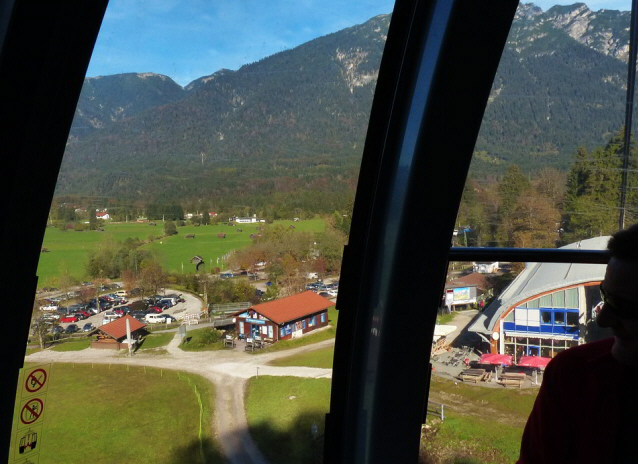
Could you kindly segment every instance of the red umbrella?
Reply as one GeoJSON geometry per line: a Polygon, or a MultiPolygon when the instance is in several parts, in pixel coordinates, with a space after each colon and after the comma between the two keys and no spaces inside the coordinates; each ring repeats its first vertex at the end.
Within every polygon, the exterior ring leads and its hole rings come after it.
{"type": "Polygon", "coordinates": [[[551,358],[531,356],[525,356],[520,358],[519,362],[517,364],[518,366],[533,367],[546,367],[551,360],[551,358]]]}
{"type": "Polygon", "coordinates": [[[491,354],[482,354],[480,360],[480,364],[508,365],[508,366],[512,365],[512,355],[496,354],[491,354]]]}

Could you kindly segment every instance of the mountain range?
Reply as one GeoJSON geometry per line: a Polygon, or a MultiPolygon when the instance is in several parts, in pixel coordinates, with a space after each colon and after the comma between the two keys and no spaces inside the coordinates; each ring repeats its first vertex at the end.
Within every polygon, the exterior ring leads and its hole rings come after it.
{"type": "MultiPolygon", "coordinates": [[[[276,204],[289,211],[297,207],[323,213],[347,207],[352,199],[390,15],[381,16],[246,65],[235,71],[222,69],[182,87],[166,76],[148,72],[86,78],[71,130],[56,193],[111,197],[131,201],[178,201],[188,205],[247,205],[261,209],[276,204]]],[[[546,165],[567,169],[577,146],[593,147],[604,144],[621,125],[624,117],[630,13],[610,10],[591,11],[583,4],[556,6],[545,11],[531,4],[522,4],[516,14],[485,113],[471,172],[477,176],[501,171],[514,162],[530,173],[546,165]]]]}

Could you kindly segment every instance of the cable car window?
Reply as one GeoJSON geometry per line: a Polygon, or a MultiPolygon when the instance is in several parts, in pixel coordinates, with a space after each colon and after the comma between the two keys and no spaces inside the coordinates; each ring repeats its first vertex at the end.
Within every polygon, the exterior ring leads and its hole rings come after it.
{"type": "Polygon", "coordinates": [[[570,263],[501,263],[501,271],[478,280],[471,263],[456,262],[450,264],[446,288],[469,287],[474,298],[439,310],[430,359],[433,367],[422,453],[424,459],[459,459],[467,454],[467,449],[473,449],[474,459],[487,460],[478,449],[490,449],[503,462],[517,460],[524,426],[538,392],[546,364],[559,353],[569,348],[607,338],[611,330],[598,327],[593,309],[600,301],[590,289],[596,288],[605,275],[606,265],[570,263]],[[472,412],[477,408],[492,408],[508,419],[504,422],[487,418],[477,419],[472,412]],[[498,399],[488,399],[482,395],[476,396],[481,389],[500,388],[498,399]],[[468,435],[458,430],[474,430],[480,429],[482,434],[468,435]],[[504,441],[494,441],[498,435],[504,441]]]}
{"type": "Polygon", "coordinates": [[[579,4],[554,6],[550,3],[539,6],[521,3],[511,29],[485,112],[457,220],[457,234],[453,242],[458,246],[552,248],[615,232],[618,228],[621,191],[626,191],[626,225],[638,222],[638,180],[635,169],[638,153],[631,147],[627,185],[623,186],[622,169],[625,105],[627,94],[627,68],[631,1],[614,2],[613,9],[598,10],[594,5],[579,4]],[[601,39],[604,34],[609,34],[610,42],[601,39]]]}
{"type": "Polygon", "coordinates": [[[319,462],[323,452],[324,417],[329,405],[332,348],[338,316],[335,308],[343,246],[347,242],[365,135],[394,2],[383,0],[368,2],[214,2],[110,2],[80,96],[50,212],[38,269],[39,281],[26,365],[52,363],[42,442],[19,436],[20,458],[37,451],[43,462],[85,462],[87,446],[94,450],[92,460],[133,459],[137,462],[243,462],[259,455],[271,462],[319,462]],[[77,432],[79,424],[87,425],[87,413],[94,428],[118,432],[97,437],[77,432]],[[227,415],[217,410],[215,398],[229,394],[227,415]],[[243,363],[244,373],[222,366],[228,361],[243,363]],[[296,375],[309,367],[320,374],[309,377],[296,375]],[[272,369],[291,373],[282,378],[267,375],[272,369]]]}

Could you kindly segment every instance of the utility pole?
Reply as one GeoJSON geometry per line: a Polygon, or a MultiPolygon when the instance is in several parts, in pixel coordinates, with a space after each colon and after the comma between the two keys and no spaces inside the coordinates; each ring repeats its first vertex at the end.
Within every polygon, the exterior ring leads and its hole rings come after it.
{"type": "Polygon", "coordinates": [[[638,40],[638,0],[632,0],[630,31],[630,40],[628,66],[627,93],[626,101],[625,124],[623,155],[623,161],[619,224],[619,229],[623,231],[625,223],[626,193],[628,181],[628,172],[630,148],[633,110],[633,103],[635,86],[636,64],[636,43],[638,40]]]}

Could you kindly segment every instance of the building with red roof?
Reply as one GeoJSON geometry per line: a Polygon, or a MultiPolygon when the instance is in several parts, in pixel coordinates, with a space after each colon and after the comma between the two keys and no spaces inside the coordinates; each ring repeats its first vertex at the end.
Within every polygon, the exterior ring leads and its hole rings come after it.
{"type": "Polygon", "coordinates": [[[136,340],[140,338],[144,333],[145,324],[141,322],[129,315],[127,315],[95,329],[90,335],[97,335],[91,344],[91,348],[108,349],[125,349],[129,347],[126,341],[127,336],[126,323],[128,319],[132,338],[136,340]]]}
{"type": "Polygon", "coordinates": [[[255,305],[236,314],[236,331],[240,338],[249,338],[258,336],[265,340],[274,341],[283,340],[300,337],[310,332],[329,325],[327,309],[334,305],[332,301],[311,291],[307,291],[302,293],[268,302],[255,305]]]}

